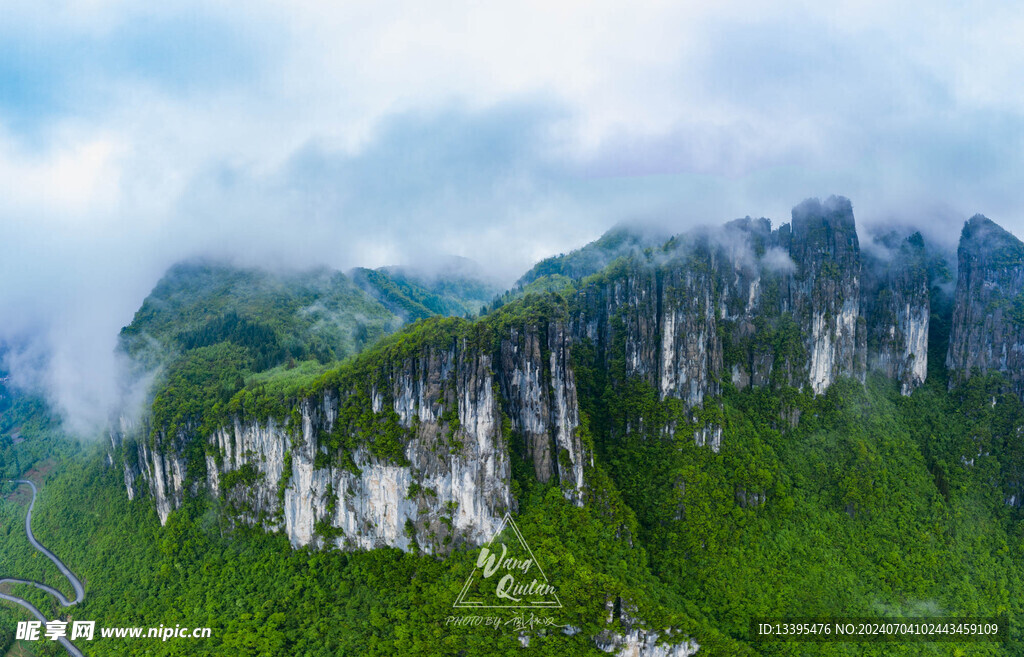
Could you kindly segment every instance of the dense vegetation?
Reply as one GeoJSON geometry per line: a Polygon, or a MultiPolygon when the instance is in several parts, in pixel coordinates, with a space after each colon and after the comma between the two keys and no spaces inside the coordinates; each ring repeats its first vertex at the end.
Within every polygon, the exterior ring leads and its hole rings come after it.
{"type": "Polygon", "coordinates": [[[122,343],[129,354],[146,365],[153,365],[190,348],[228,341],[255,349],[261,366],[273,365],[285,358],[313,358],[325,362],[346,357],[402,324],[389,310],[363,292],[341,273],[327,270],[277,274],[255,269],[244,269],[215,263],[197,262],[174,265],[161,280],[122,333],[122,343]]]}
{"type": "MultiPolygon", "coordinates": [[[[888,381],[842,382],[823,396],[728,391],[724,399],[725,438],[720,454],[696,447],[684,430],[669,438],[639,434],[614,440],[615,425],[639,414],[673,413],[641,385],[588,411],[602,466],[592,473],[595,489],[583,510],[566,503],[556,489],[539,484],[521,471],[519,524],[558,590],[564,606],[558,621],[584,629],[580,635],[535,637],[527,651],[520,648],[514,632],[443,626],[476,552],[459,552],[445,560],[388,550],[355,553],[291,551],[284,537],[226,525],[213,499],[194,499],[160,529],[150,500],[127,502],[118,470],[105,467],[99,452],[86,459],[65,459],[44,488],[35,519],[37,535],[83,576],[89,590],[86,603],[68,615],[114,625],[195,624],[215,627],[214,640],[145,644],[149,654],[264,654],[277,655],[398,654],[598,654],[588,638],[601,630],[606,595],[633,601],[651,626],[674,625],[703,639],[705,654],[809,655],[951,654],[949,644],[749,644],[746,625],[754,615],[1009,615],[1018,642],[1024,560],[1019,509],[1004,504],[1005,491],[1017,488],[1022,456],[1014,428],[1024,424],[1024,410],[1017,398],[1002,394],[999,379],[980,377],[950,395],[937,380],[903,399],[888,381]],[[800,408],[801,420],[795,430],[779,420],[784,406],[800,408]]],[[[0,503],[0,542],[5,573],[64,583],[49,563],[34,556],[21,531],[22,506],[0,503]]],[[[956,655],[1014,654],[1011,645],[963,644],[956,655]]],[[[110,640],[89,645],[90,654],[122,654],[127,645],[110,640]]],[[[4,607],[0,613],[3,646],[21,612],[4,607]]],[[[54,603],[39,592],[18,590],[51,611],[54,603]]]]}
{"type": "Polygon", "coordinates": [[[608,231],[598,239],[581,248],[568,253],[550,257],[539,262],[520,278],[515,287],[524,288],[536,280],[547,277],[578,279],[597,273],[619,257],[628,256],[646,249],[662,245],[669,236],[658,229],[652,227],[621,225],[608,231]]]}
{"type": "Polygon", "coordinates": [[[402,267],[383,267],[376,270],[358,268],[352,271],[353,280],[395,313],[411,321],[435,315],[472,317],[500,291],[493,285],[486,282],[475,272],[466,272],[472,267],[458,260],[450,266],[429,274],[402,267]]]}
{"type": "Polygon", "coordinates": [[[436,316],[474,314],[493,288],[461,271],[470,265],[459,261],[460,269],[428,277],[397,267],[374,270],[356,269],[352,279],[329,269],[276,273],[199,260],[176,265],[168,271],[121,334],[121,345],[140,369],[157,371],[151,408],[151,441],[186,430],[206,434],[236,415],[284,418],[293,404],[323,372],[377,342],[406,322],[436,316]]]}
{"type": "Polygon", "coordinates": [[[16,477],[53,454],[70,454],[78,451],[79,445],[62,433],[60,419],[51,412],[44,399],[6,386],[1,382],[7,379],[6,372],[0,371],[0,479],[16,477]]]}
{"type": "MultiPolygon", "coordinates": [[[[739,391],[724,381],[722,394],[693,416],[676,400],[659,400],[656,389],[626,373],[623,333],[602,353],[589,341],[573,347],[583,441],[596,452],[582,509],[567,502],[555,482],[540,484],[524,460],[520,438],[504,427],[512,455],[518,526],[557,589],[564,607],[550,615],[568,631],[532,629],[528,648],[511,628],[451,627],[445,621],[478,552],[464,547],[445,559],[387,549],[355,552],[292,550],[285,537],[232,524],[222,512],[223,499],[191,496],[161,529],[150,499],[127,501],[120,469],[108,466],[101,445],[77,454],[39,414],[4,421],[39,427],[39,441],[0,443],[0,472],[19,473],[42,457],[39,444],[53,449],[60,462],[45,484],[35,515],[36,534],[87,582],[87,601],[67,615],[108,625],[189,625],[214,627],[213,639],[127,642],[107,639],[86,644],[89,654],[215,655],[600,655],[592,637],[625,629],[618,618],[608,625],[608,601],[655,629],[670,627],[701,642],[701,655],[1014,655],[1024,640],[1024,550],[1021,497],[1024,492],[1024,406],[998,375],[976,376],[949,391],[942,358],[948,337],[949,300],[935,289],[927,384],[903,398],[894,382],[870,376],[866,384],[842,379],[817,398],[775,379],[770,387],[739,391]],[[753,643],[748,625],[755,616],[841,616],[1003,616],[1010,621],[1011,643],[753,643]],[[723,427],[721,451],[694,445],[694,429],[708,422],[723,427]]],[[[346,392],[337,434],[324,438],[342,456],[360,441],[386,460],[401,463],[403,432],[391,413],[372,413],[367,387],[405,357],[456,343],[492,353],[511,327],[567,319],[572,305],[563,292],[526,295],[477,321],[431,317],[389,337],[339,366],[294,356],[286,321],[248,314],[237,305],[147,333],[172,336],[181,353],[167,367],[152,407],[153,427],[172,433],[183,428],[202,436],[232,415],[287,418],[299,398],[327,388],[346,392]]],[[[51,564],[34,553],[23,536],[23,504],[0,496],[0,575],[29,577],[66,586],[51,564]]],[[[797,357],[799,336],[783,314],[765,334],[775,358],[797,357]]],[[[20,609],[0,605],[0,655],[9,646],[20,609]]],[[[58,611],[46,594],[19,585],[13,589],[51,614],[58,611]]],[[[573,285],[597,283],[625,266],[623,259],[594,278],[573,285]]],[[[163,325],[154,302],[145,321],[163,325]]],[[[51,644],[32,644],[37,653],[57,654],[51,644]]]]}

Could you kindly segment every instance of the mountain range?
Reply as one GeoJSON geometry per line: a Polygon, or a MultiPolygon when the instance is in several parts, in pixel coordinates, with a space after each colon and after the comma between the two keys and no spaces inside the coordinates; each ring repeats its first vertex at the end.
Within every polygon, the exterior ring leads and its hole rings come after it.
{"type": "MultiPolygon", "coordinates": [[[[621,226],[580,250],[541,261],[504,294],[464,262],[432,275],[409,268],[269,272],[198,260],[170,269],[121,334],[121,348],[155,382],[141,418],[127,412],[115,421],[93,471],[138,514],[152,514],[154,537],[170,531],[185,541],[284,541],[299,559],[319,563],[328,556],[362,569],[378,554],[439,578],[426,583],[345,584],[353,597],[396,588],[396,602],[377,601],[391,621],[332,639],[356,653],[387,654],[412,633],[423,638],[450,612],[464,569],[510,515],[518,521],[562,600],[561,631],[529,630],[489,639],[468,628],[405,654],[500,654],[521,649],[547,654],[844,654],[844,644],[756,643],[748,633],[755,616],[1008,616],[1011,638],[1019,638],[1024,556],[1019,539],[1024,487],[1024,243],[982,215],[965,222],[955,258],[912,229],[859,236],[849,199],[833,197],[797,204],[788,223],[748,218],[678,234],[621,226]]],[[[296,625],[274,654],[317,654],[296,625]]],[[[880,645],[873,654],[939,654],[940,644],[880,645]]],[[[964,643],[956,654],[1003,654],[1003,645],[964,643]]],[[[204,556],[170,549],[172,562],[203,568],[204,556]]]]}

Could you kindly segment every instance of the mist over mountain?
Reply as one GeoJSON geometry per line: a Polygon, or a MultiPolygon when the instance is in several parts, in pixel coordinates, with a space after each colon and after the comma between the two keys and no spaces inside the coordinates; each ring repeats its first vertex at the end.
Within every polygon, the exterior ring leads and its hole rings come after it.
{"type": "Polygon", "coordinates": [[[1024,15],[1015,3],[732,2],[300,3],[103,2],[6,4],[0,15],[0,657],[75,655],[334,657],[338,655],[677,657],[1018,656],[1024,643],[1024,113],[1024,15]],[[849,617],[914,633],[843,642],[791,621],[849,617]],[[109,638],[114,628],[175,633],[166,640],[109,638]],[[92,620],[98,637],[73,636],[92,620]]]}
{"type": "MultiPolygon", "coordinates": [[[[249,286],[192,283],[178,288],[202,300],[203,323],[181,303],[171,307],[178,267],[158,286],[135,318],[139,327],[162,324],[148,308],[163,308],[177,331],[177,351],[156,384],[151,412],[141,424],[124,421],[113,432],[111,458],[130,498],[154,508],[163,525],[205,500],[221,500],[217,513],[234,523],[285,536],[293,548],[370,552],[385,547],[451,559],[486,542],[505,513],[529,514],[540,502],[530,491],[558,492],[542,508],[560,504],[585,512],[603,508],[610,496],[631,511],[605,520],[651,554],[651,571],[669,589],[686,596],[712,595],[686,585],[672,573],[703,562],[703,575],[692,574],[710,587],[720,573],[713,559],[732,558],[742,548],[731,538],[728,556],[707,547],[700,504],[768,523],[760,540],[777,541],[795,506],[827,521],[857,523],[865,543],[880,540],[887,522],[906,522],[898,506],[884,509],[899,494],[877,464],[895,468],[897,478],[915,482],[906,500],[921,513],[939,497],[953,500],[949,480],[973,476],[979,454],[993,457],[998,473],[984,483],[993,507],[1017,514],[1024,497],[1021,449],[1007,434],[989,443],[918,443],[913,425],[921,404],[974,404],[963,399],[984,390],[1000,402],[984,405],[1009,423],[1024,422],[1016,361],[1004,355],[1019,352],[1015,317],[1024,244],[983,216],[964,225],[958,266],[918,231],[893,229],[862,240],[848,198],[808,199],[793,209],[790,223],[739,218],[720,227],[701,227],[671,237],[622,227],[571,253],[540,261],[508,292],[483,309],[444,319],[438,309],[480,302],[481,285],[411,277],[406,269],[354,270],[351,280],[332,273],[334,284],[363,294],[345,298],[338,309],[371,306],[392,313],[396,334],[357,345],[353,356],[338,363],[297,346],[310,343],[308,329],[286,321],[275,338],[273,309],[310,286],[306,274],[259,285],[262,311],[246,315],[249,286]],[[798,475],[801,460],[822,457],[814,441],[821,435],[846,436],[836,450],[844,466],[798,475]],[[848,403],[874,409],[893,429],[865,435],[845,409],[848,403]],[[815,502],[790,488],[795,478],[809,476],[827,497],[815,502]],[[281,335],[307,336],[283,352],[281,335]],[[454,306],[451,291],[470,293],[454,306]],[[925,454],[923,462],[892,450],[925,454]]],[[[679,620],[684,630],[638,620],[632,611],[604,629],[586,611],[582,616],[591,644],[653,655],[641,646],[672,635],[671,654],[691,654],[702,646],[731,645],[727,652],[739,655],[748,645],[727,619],[712,612],[679,620]]],[[[631,590],[606,597],[602,605],[639,605],[650,619],[666,612],[646,594],[631,590]]],[[[877,563],[854,576],[863,587],[877,592],[877,563]]],[[[214,280],[248,281],[256,271],[224,270],[214,280]]],[[[615,591],[626,585],[616,577],[647,577],[646,570],[615,572],[609,584],[615,591]]],[[[863,609],[872,603],[851,594],[844,604],[863,609]]],[[[822,613],[814,602],[799,607],[806,614],[822,613]]]]}
{"type": "MultiPolygon", "coordinates": [[[[374,308],[365,319],[330,319],[329,311],[319,319],[318,331],[347,333],[347,338],[329,337],[339,346],[338,355],[355,353],[370,337],[390,332],[403,323],[435,315],[475,316],[484,308],[504,303],[527,290],[562,289],[573,281],[597,272],[620,257],[631,257],[659,247],[675,232],[670,223],[630,221],[618,224],[595,241],[568,253],[543,259],[519,277],[507,292],[503,292],[511,278],[506,274],[489,270],[468,258],[431,256],[429,251],[417,254],[410,265],[352,269],[348,275],[374,308]],[[351,321],[370,322],[357,333],[337,326],[351,321]]],[[[14,324],[6,323],[2,332],[10,346],[1,357],[10,373],[9,385],[48,400],[72,432],[82,436],[96,435],[128,405],[141,403],[150,380],[138,382],[139,369],[122,358],[115,338],[110,337],[118,315],[127,326],[131,315],[123,311],[110,312],[111,303],[128,306],[123,292],[113,291],[112,284],[136,291],[141,283],[126,276],[106,278],[106,287],[93,291],[107,295],[106,303],[98,308],[78,303],[67,304],[56,316],[39,304],[37,311],[14,324]]],[[[299,285],[295,276],[307,266],[288,264],[288,250],[256,265],[252,254],[211,256],[183,260],[196,266],[202,263],[247,271],[274,287],[299,285]],[[257,273],[269,265],[269,273],[257,273]]],[[[723,245],[738,250],[733,256],[742,260],[751,258],[747,236],[737,221],[722,227],[701,228],[723,245]]],[[[796,266],[787,252],[771,246],[757,257],[764,266],[787,270],[796,266]]],[[[924,221],[923,230],[933,248],[940,249],[951,241],[937,224],[924,221]]],[[[866,240],[865,249],[877,260],[891,257],[884,238],[866,240]]],[[[161,303],[159,290],[168,286],[183,269],[174,264],[160,280],[150,304],[161,303]]],[[[911,220],[899,231],[886,226],[869,227],[871,233],[890,235],[914,232],[911,220]]],[[[204,281],[195,280],[200,311],[204,281]]],[[[231,287],[226,284],[212,291],[219,293],[231,287]]],[[[331,276],[328,266],[318,276],[331,276]]],[[[140,313],[153,312],[144,305],[140,313]]],[[[163,350],[167,340],[157,341],[163,350]]],[[[316,315],[317,307],[306,308],[316,315]]]]}
{"type": "Polygon", "coordinates": [[[170,265],[201,255],[250,267],[369,269],[454,256],[475,259],[506,289],[540,260],[587,244],[623,219],[662,226],[667,234],[750,214],[784,220],[794,199],[840,190],[856,199],[861,226],[908,223],[933,244],[954,244],[963,218],[983,211],[1021,233],[1021,97],[1013,92],[1022,56],[1015,49],[1017,20],[1011,7],[963,5],[930,15],[912,6],[890,17],[875,7],[804,7],[791,12],[747,2],[741,11],[715,5],[648,6],[628,12],[615,3],[592,3],[593,21],[581,22],[570,13],[530,6],[435,9],[429,28],[411,29],[412,12],[396,9],[371,16],[343,7],[282,7],[257,1],[244,16],[195,4],[128,10],[117,3],[92,3],[66,16],[27,6],[12,9],[1,29],[4,97],[0,100],[0,339],[18,345],[8,358],[19,382],[47,397],[83,433],[95,432],[119,397],[115,336],[170,265]],[[527,34],[530,56],[513,55],[527,34]]]}
{"type": "MultiPolygon", "coordinates": [[[[260,267],[214,258],[189,259],[169,267],[118,335],[116,351],[134,403],[119,403],[100,444],[68,442],[59,436],[60,416],[0,371],[0,467],[10,476],[55,459],[66,469],[49,484],[64,506],[42,520],[54,535],[85,531],[81,518],[94,518],[98,540],[121,540],[121,553],[156,574],[149,583],[95,573],[109,569],[106,552],[65,546],[96,590],[143,596],[148,614],[165,613],[167,591],[196,608],[200,592],[223,626],[211,654],[266,641],[268,654],[362,648],[376,640],[389,655],[449,615],[476,553],[512,515],[558,593],[565,633],[455,630],[445,638],[485,655],[537,644],[549,649],[651,657],[773,654],[749,636],[750,618],[782,613],[813,617],[828,613],[951,616],[1019,609],[1024,557],[1014,536],[1024,510],[1024,406],[1021,374],[1024,243],[981,214],[964,222],[956,255],[910,224],[860,230],[851,200],[836,196],[797,203],[788,222],[748,217],[671,233],[624,224],[573,251],[542,260],[502,292],[484,265],[462,259],[371,269],[260,267]],[[312,642],[300,617],[276,616],[271,634],[246,625],[262,612],[234,610],[279,604],[259,588],[270,582],[296,605],[332,622],[312,642]],[[350,603],[325,607],[302,585],[312,565],[350,603]],[[363,619],[376,611],[396,619],[371,637],[363,619]],[[238,553],[268,576],[255,579],[236,567],[238,553]]],[[[125,614],[117,595],[93,601],[97,615],[125,614]]],[[[842,644],[813,644],[820,654],[841,654],[842,644]]],[[[8,560],[22,570],[32,563],[14,550],[8,560]]],[[[919,654],[919,644],[906,644],[893,654],[919,654]]]]}
{"type": "MultiPolygon", "coordinates": [[[[475,322],[501,346],[492,354],[467,348],[458,336],[475,324],[434,324],[420,320],[447,315],[474,317],[484,299],[485,284],[465,277],[466,262],[457,262],[453,277],[413,275],[408,268],[356,269],[351,277],[327,270],[275,274],[208,263],[172,267],[121,334],[124,350],[139,362],[170,367],[157,382],[149,439],[122,423],[118,440],[137,439],[142,451],[129,457],[125,475],[131,497],[150,491],[164,520],[186,498],[189,444],[223,424],[235,424],[235,437],[215,433],[221,452],[258,453],[263,447],[245,442],[248,422],[274,419],[265,408],[309,408],[301,396],[324,394],[324,403],[341,407],[303,422],[328,422],[352,400],[370,400],[374,414],[394,403],[398,425],[389,429],[388,452],[370,436],[369,455],[360,446],[358,428],[339,452],[361,470],[392,458],[403,463],[401,435],[412,416],[438,424],[432,429],[415,430],[405,439],[415,441],[457,430],[468,414],[483,417],[496,411],[473,406],[484,402],[457,382],[496,375],[513,430],[525,431],[522,457],[533,462],[539,482],[559,481],[570,499],[582,500],[584,447],[573,434],[579,416],[569,355],[575,342],[602,355],[594,366],[607,368],[615,357],[625,358],[625,374],[652,385],[661,399],[678,398],[690,412],[722,394],[726,383],[737,388],[790,386],[820,395],[842,376],[864,381],[869,372],[881,372],[908,394],[925,382],[928,370],[933,297],[942,309],[940,276],[950,274],[940,250],[927,246],[920,233],[876,235],[871,250],[861,254],[850,201],[841,197],[807,200],[794,208],[791,223],[774,228],[769,220],[744,218],[717,228],[701,228],[666,239],[656,231],[620,226],[579,250],[542,261],[485,310],[495,315],[475,322]],[[394,372],[368,389],[344,372],[361,372],[363,358],[329,376],[327,370],[413,320],[417,328],[399,334],[397,352],[373,350],[380,369],[394,372]],[[548,365],[529,360],[551,353],[551,384],[561,397],[527,387],[536,368],[546,372],[548,365]],[[455,393],[461,422],[443,414],[455,393]],[[528,319],[509,322],[502,316],[525,312],[528,319]]],[[[441,486],[463,509],[495,508],[491,516],[471,516],[456,523],[481,531],[511,502],[500,478],[476,481],[476,491],[493,490],[498,499],[463,499],[453,480],[441,486]]],[[[263,461],[268,491],[235,500],[277,528],[284,509],[273,505],[274,482],[291,480],[284,463],[263,461]]],[[[320,541],[310,530],[327,508],[296,509],[290,502],[283,522],[294,545],[320,541]]],[[[694,422],[695,440],[718,450],[724,427],[694,414],[675,421],[694,422]]],[[[387,529],[380,518],[366,518],[378,541],[394,544],[397,528],[387,529]]],[[[327,459],[314,449],[308,457],[315,472],[333,461],[334,442],[327,442],[327,459]]],[[[443,461],[414,476],[447,481],[443,461]]],[[[209,487],[228,472],[207,459],[209,487]]],[[[475,467],[502,454],[460,455],[475,467]]],[[[972,218],[963,235],[996,230],[972,218]]],[[[442,550],[441,546],[420,535],[412,539],[423,549],[442,550]]],[[[439,513],[439,506],[417,511],[417,523],[439,513]]],[[[422,526],[440,541],[437,524],[422,526]]],[[[949,327],[949,317],[939,317],[936,325],[949,327]]],[[[959,349],[955,330],[950,355],[959,349]]]]}

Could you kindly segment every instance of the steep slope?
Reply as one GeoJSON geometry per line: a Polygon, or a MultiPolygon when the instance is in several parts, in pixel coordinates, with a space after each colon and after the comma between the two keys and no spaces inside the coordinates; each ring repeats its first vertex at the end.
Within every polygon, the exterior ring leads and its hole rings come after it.
{"type": "Polygon", "coordinates": [[[288,359],[314,358],[324,362],[347,357],[399,327],[403,321],[340,273],[322,269],[300,272],[274,272],[203,261],[174,265],[159,282],[121,335],[123,347],[136,360],[148,365],[164,362],[187,350],[228,341],[253,349],[260,370],[288,359]]]}
{"type": "Polygon", "coordinates": [[[363,268],[355,268],[350,273],[352,280],[363,290],[386,306],[393,314],[406,316],[410,321],[414,321],[442,313],[437,309],[445,309],[443,301],[420,286],[401,283],[395,280],[385,272],[363,268]]]}
{"type": "MultiPolygon", "coordinates": [[[[504,654],[527,647],[541,654],[782,654],[847,654],[849,644],[762,644],[749,641],[749,622],[757,616],[1008,615],[1013,641],[1019,641],[1024,584],[1019,500],[1024,499],[1024,408],[997,367],[954,375],[947,391],[942,327],[956,321],[967,294],[948,305],[936,291],[937,263],[919,235],[885,235],[863,253],[848,200],[801,203],[786,226],[747,218],[717,229],[695,231],[623,258],[555,294],[529,294],[477,320],[427,318],[322,373],[306,364],[251,373],[251,346],[242,339],[195,347],[167,369],[169,382],[143,425],[113,432],[109,471],[98,463],[83,478],[93,487],[125,483],[133,519],[146,512],[162,553],[146,561],[159,576],[147,585],[193,607],[255,609],[257,631],[232,616],[221,649],[260,645],[267,654],[362,652],[369,654],[504,654]],[[565,631],[447,629],[437,634],[476,552],[506,512],[512,512],[563,595],[565,631]],[[269,589],[290,591],[282,608],[332,620],[316,632],[287,613],[271,623],[269,589]],[[330,570],[328,605],[309,613],[309,571],[330,570]],[[229,556],[240,547],[274,585],[248,582],[229,556]],[[222,578],[253,597],[237,603],[238,590],[195,598],[222,578]],[[285,551],[287,545],[326,549],[285,551]]],[[[879,646],[878,654],[1013,654],[1014,644],[915,644],[879,646]]],[[[984,276],[1014,299],[1014,266],[998,260],[985,265],[984,276]]],[[[1000,323],[975,328],[979,344],[999,344],[1000,323]]],[[[70,511],[54,525],[85,522],[70,511]]],[[[950,352],[965,333],[952,331],[950,352]]]]}
{"type": "MultiPolygon", "coordinates": [[[[888,305],[874,303],[871,317],[861,314],[860,255],[850,202],[834,197],[826,202],[808,201],[794,209],[793,224],[773,231],[768,220],[740,220],[720,230],[694,232],[614,263],[566,293],[526,297],[478,321],[432,320],[417,325],[315,383],[268,391],[265,384],[232,389],[231,366],[242,357],[222,346],[201,365],[173,380],[188,383],[176,404],[158,396],[148,436],[137,438],[126,459],[125,480],[131,493],[152,492],[162,520],[189,495],[205,490],[234,502],[240,520],[286,531],[294,545],[334,543],[340,547],[394,546],[444,553],[464,543],[479,544],[505,511],[516,507],[511,474],[517,461],[527,464],[529,477],[559,486],[567,498],[581,505],[587,496],[587,470],[594,466],[594,439],[603,451],[632,435],[688,435],[717,452],[723,440],[720,398],[726,376],[735,387],[797,388],[820,394],[839,377],[865,378],[868,327],[892,336],[907,330],[888,305]],[[665,411],[645,416],[600,400],[625,399],[645,385],[665,411]],[[582,409],[576,381],[579,367],[587,373],[589,398],[582,409]]],[[[928,298],[918,298],[913,288],[906,304],[912,316],[928,315],[928,298]]],[[[872,363],[888,363],[894,346],[879,342],[870,354],[872,363]]],[[[892,367],[906,394],[921,381],[892,367]]],[[[799,408],[782,409],[791,425],[799,421],[799,408]]],[[[115,444],[139,434],[127,428],[114,436],[115,444]]]]}
{"type": "Polygon", "coordinates": [[[464,542],[479,543],[514,503],[510,493],[510,464],[498,391],[502,385],[518,387],[524,397],[551,411],[543,418],[528,402],[512,409],[511,422],[520,427],[556,426],[554,442],[536,448],[546,450],[543,461],[555,464],[570,496],[578,495],[582,486],[583,448],[572,430],[576,425],[574,383],[557,341],[565,337],[555,309],[540,302],[522,307],[532,320],[517,323],[531,327],[545,321],[545,348],[552,356],[538,367],[525,335],[520,340],[513,326],[517,320],[508,313],[475,325],[460,319],[431,320],[385,342],[350,365],[315,382],[311,387],[275,395],[264,386],[243,389],[222,406],[215,401],[171,423],[156,422],[149,437],[139,440],[126,465],[125,476],[132,495],[141,484],[153,493],[162,519],[199,485],[234,502],[242,518],[286,531],[296,546],[330,539],[340,546],[417,545],[430,552],[446,552],[464,542]]]}
{"type": "Polygon", "coordinates": [[[430,271],[409,267],[390,266],[376,269],[355,268],[351,273],[352,280],[374,298],[378,300],[394,313],[411,321],[435,315],[467,317],[475,317],[483,306],[494,298],[500,290],[483,275],[472,262],[456,258],[430,271]]]}
{"type": "Polygon", "coordinates": [[[519,279],[511,288],[495,298],[485,309],[494,310],[527,294],[560,293],[570,290],[582,279],[601,271],[619,258],[643,257],[645,251],[649,252],[660,248],[671,235],[663,226],[625,223],[613,227],[596,240],[567,254],[548,257],[535,265],[519,279]]]}
{"type": "Polygon", "coordinates": [[[958,273],[949,348],[946,363],[952,374],[951,385],[972,375],[974,371],[996,371],[1006,375],[1014,391],[1019,395],[1024,394],[1024,243],[985,217],[977,214],[964,225],[958,250],[958,273]]]}
{"type": "Polygon", "coordinates": [[[599,272],[616,259],[624,256],[628,257],[642,252],[646,249],[660,247],[670,236],[667,231],[661,227],[636,224],[622,224],[612,228],[598,239],[569,253],[547,258],[536,264],[518,280],[515,287],[525,288],[535,281],[545,277],[568,279],[578,279],[599,272]]]}
{"type": "Polygon", "coordinates": [[[865,252],[862,292],[862,305],[871,321],[867,325],[868,370],[881,372],[884,376],[900,381],[902,394],[908,394],[925,381],[928,369],[928,340],[931,311],[928,254],[921,234],[917,232],[902,240],[894,233],[876,237],[875,243],[882,250],[865,252]]]}

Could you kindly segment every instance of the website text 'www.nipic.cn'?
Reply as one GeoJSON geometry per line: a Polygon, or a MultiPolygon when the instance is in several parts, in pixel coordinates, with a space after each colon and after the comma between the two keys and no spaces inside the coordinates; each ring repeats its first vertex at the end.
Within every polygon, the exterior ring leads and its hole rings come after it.
{"type": "Polygon", "coordinates": [[[56,641],[64,637],[72,641],[79,640],[91,641],[96,637],[98,628],[99,638],[158,639],[162,641],[173,639],[191,639],[210,638],[211,628],[183,626],[179,624],[174,626],[136,627],[96,627],[96,621],[51,621],[44,624],[38,621],[22,621],[17,624],[16,640],[33,641],[47,640],[56,641]]]}

